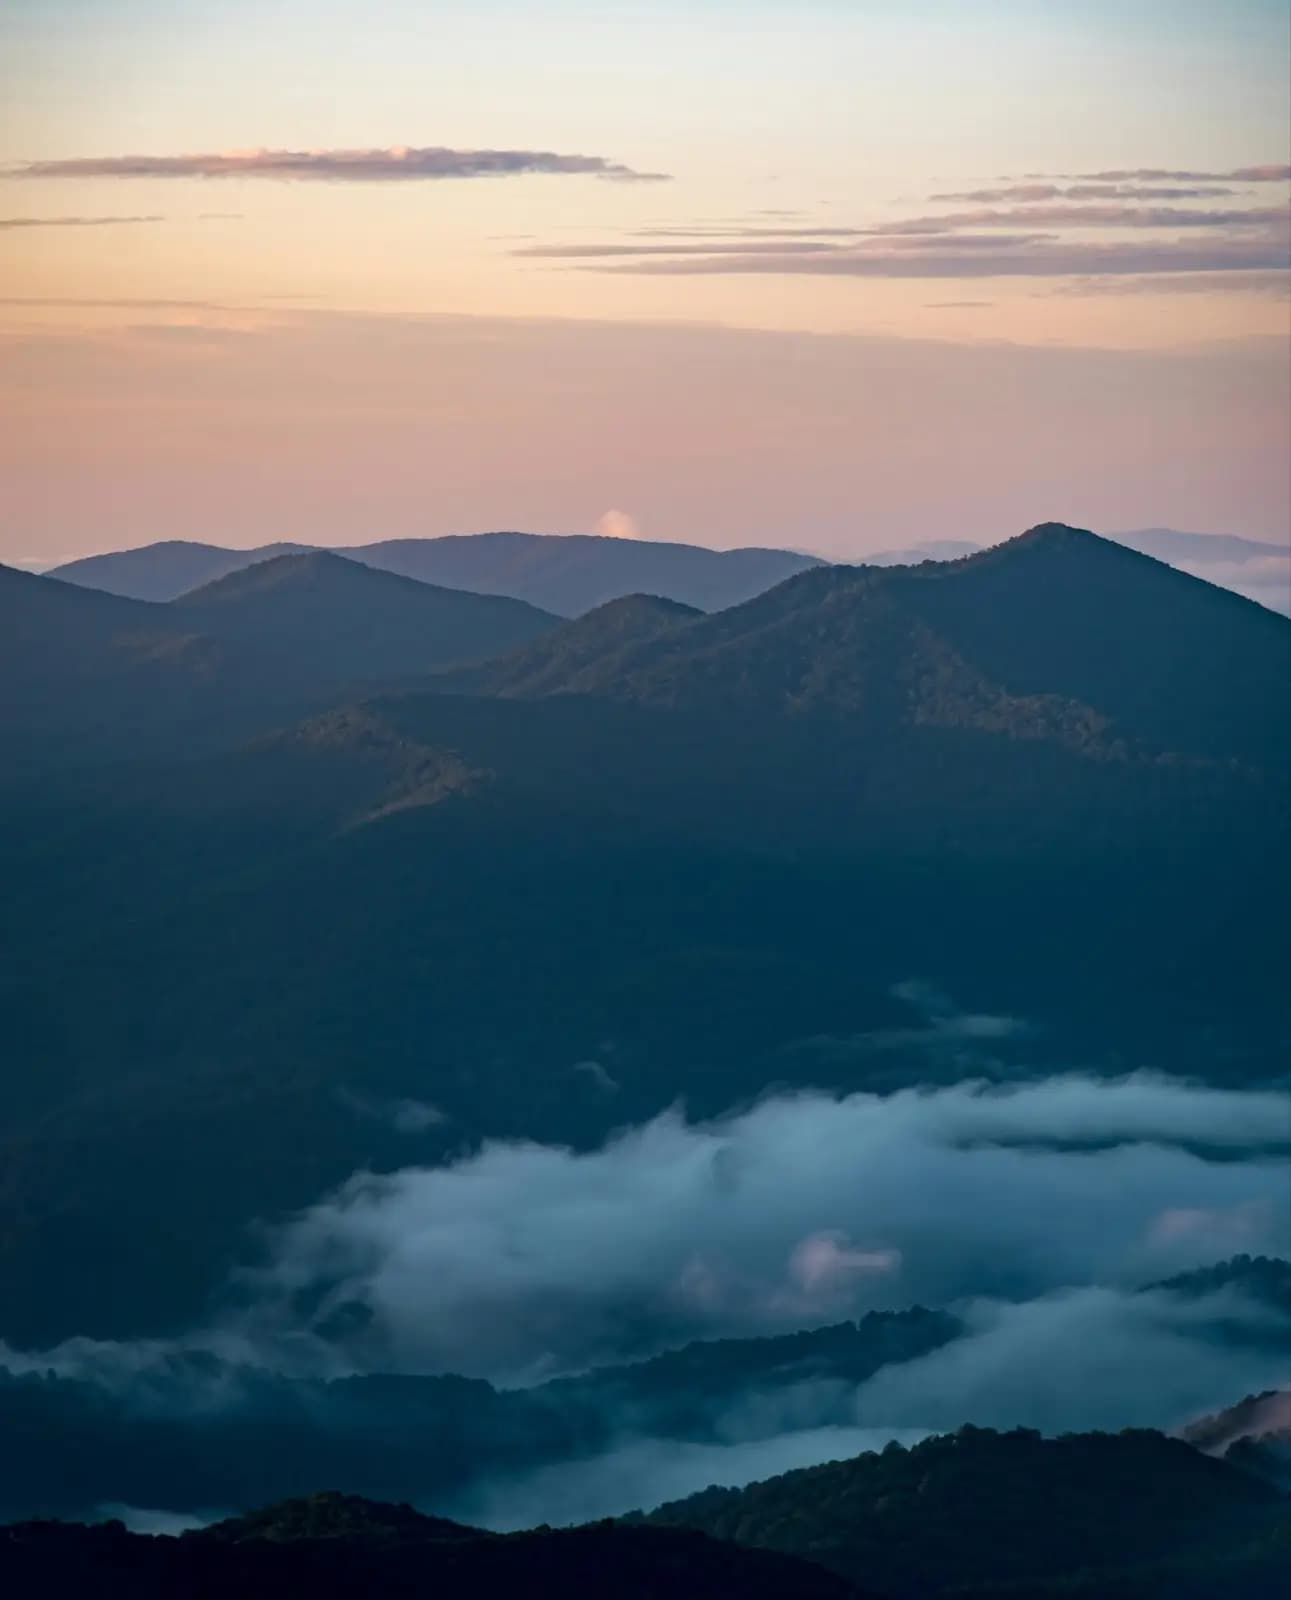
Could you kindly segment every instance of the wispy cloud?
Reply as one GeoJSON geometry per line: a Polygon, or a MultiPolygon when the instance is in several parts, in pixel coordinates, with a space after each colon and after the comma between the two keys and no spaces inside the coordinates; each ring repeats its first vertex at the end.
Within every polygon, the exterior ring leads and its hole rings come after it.
{"type": "Polygon", "coordinates": [[[167,156],[131,155],[38,161],[10,167],[5,176],[47,179],[66,178],[215,178],[238,177],[345,182],[374,182],[470,178],[533,174],[589,175],[614,182],[665,181],[667,174],[642,172],[600,156],[569,155],[533,150],[460,150],[448,148],[401,146],[377,149],[293,150],[260,149],[167,156]]]}
{"type": "Polygon", "coordinates": [[[1080,278],[1047,292],[1071,296],[1176,293],[1180,294],[1237,292],[1280,298],[1291,296],[1291,268],[1266,272],[1250,271],[1239,274],[1202,272],[1162,276],[1080,278]]]}
{"type": "Polygon", "coordinates": [[[937,202],[1026,203],[1063,199],[1074,200],[1177,200],[1210,198],[1232,195],[1232,187],[1216,185],[1168,186],[1151,186],[1129,183],[1101,183],[1063,184],[1044,182],[1007,185],[931,195],[930,199],[937,202]]]}
{"type": "Polygon", "coordinates": [[[739,254],[624,261],[591,270],[621,273],[696,275],[713,274],[792,274],[881,278],[1090,277],[1164,273],[1232,273],[1280,270],[1291,264],[1286,240],[1257,234],[1246,237],[1164,241],[1068,242],[1047,235],[948,235],[875,240],[869,245],[792,254],[778,248],[739,254]]]}
{"type": "Polygon", "coordinates": [[[167,220],[161,215],[132,215],[125,216],[0,217],[0,230],[51,227],[87,227],[126,224],[158,223],[167,220]]]}
{"type": "Polygon", "coordinates": [[[1145,206],[1120,204],[1063,204],[1033,204],[1022,208],[970,210],[912,218],[885,228],[871,229],[872,233],[895,233],[967,227],[1013,227],[1019,225],[1067,228],[1093,227],[1120,228],[1273,227],[1290,221],[1286,207],[1207,208],[1203,209],[1168,206],[1145,206]]]}
{"type": "MultiPolygon", "coordinates": [[[[510,252],[511,256],[534,259],[590,259],[624,257],[684,256],[688,255],[717,256],[728,254],[743,255],[756,246],[755,235],[731,242],[692,242],[672,244],[596,243],[569,245],[542,245],[520,248],[510,252]]],[[[778,254],[815,253],[826,247],[817,242],[786,241],[775,246],[778,254]]]]}
{"type": "MultiPolygon", "coordinates": [[[[1082,181],[1113,182],[1232,182],[1251,183],[1291,181],[1291,164],[1264,164],[1231,169],[1224,171],[1207,171],[1191,169],[1161,169],[1157,168],[1115,169],[1096,172],[1060,175],[1082,181]]],[[[1046,174],[1032,174],[1028,177],[1044,178],[1046,174]]]]}

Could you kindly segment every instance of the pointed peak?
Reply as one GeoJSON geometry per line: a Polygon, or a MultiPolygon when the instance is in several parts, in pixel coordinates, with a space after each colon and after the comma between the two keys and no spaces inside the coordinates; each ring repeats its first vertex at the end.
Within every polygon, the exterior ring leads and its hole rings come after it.
{"type": "Polygon", "coordinates": [[[1035,525],[1006,543],[1014,545],[1026,544],[1061,545],[1095,545],[1112,543],[1089,530],[1058,522],[1052,521],[1035,525]]]}

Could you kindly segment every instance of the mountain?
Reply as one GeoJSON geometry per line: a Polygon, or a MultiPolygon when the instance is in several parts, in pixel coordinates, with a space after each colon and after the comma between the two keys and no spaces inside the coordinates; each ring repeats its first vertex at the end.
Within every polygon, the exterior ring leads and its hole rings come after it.
{"type": "MultiPolygon", "coordinates": [[[[749,548],[721,552],[698,546],[582,535],[536,535],[512,531],[425,539],[394,540],[341,548],[333,553],[429,584],[522,600],[559,615],[576,616],[610,600],[639,592],[651,593],[708,611],[739,603],[796,572],[819,563],[818,558],[790,551],[749,548]]],[[[170,541],[133,550],[85,558],[56,567],[49,576],[139,599],[168,600],[242,568],[310,546],[273,545],[247,551],[170,541]]]]}
{"type": "MultiPolygon", "coordinates": [[[[212,718],[236,717],[255,687],[225,645],[155,605],[79,588],[45,576],[0,566],[0,737],[5,742],[10,776],[47,762],[72,765],[123,751],[136,754],[166,739],[196,739],[212,718]]],[[[258,690],[262,704],[275,702],[273,679],[262,679],[258,690]]],[[[277,703],[284,712],[300,701],[281,700],[277,703]]]]}
{"type": "Polygon", "coordinates": [[[794,1472],[737,1490],[715,1488],[659,1509],[644,1520],[649,1526],[690,1527],[755,1548],[802,1555],[894,1597],[952,1594],[1189,1596],[1240,1594],[1253,1600],[1283,1593],[1291,1535],[1291,1505],[1272,1487],[1183,1443],[1147,1430],[1044,1438],[1026,1429],[1005,1433],[966,1427],[955,1434],[794,1472]]]}
{"type": "Polygon", "coordinates": [[[168,540],[133,549],[79,558],[50,569],[46,574],[75,585],[135,599],[165,602],[253,563],[314,548],[304,544],[276,543],[249,550],[238,550],[183,540],[168,540]]]}
{"type": "Polygon", "coordinates": [[[1181,1436],[1196,1448],[1220,1457],[1291,1494],[1291,1390],[1282,1389],[1251,1395],[1221,1412],[1196,1420],[1184,1429],[1181,1436]]]}
{"type": "Polygon", "coordinates": [[[801,570],[820,564],[818,558],[791,551],[753,548],[718,551],[691,545],[580,535],[549,536],[500,532],[422,540],[399,540],[349,548],[344,554],[421,580],[487,593],[512,595],[562,615],[575,616],[615,598],[646,592],[707,611],[738,604],[801,570]]]}
{"type": "Polygon", "coordinates": [[[956,540],[928,540],[906,547],[869,553],[862,558],[863,564],[875,566],[896,566],[913,565],[928,561],[948,561],[962,558],[980,551],[982,546],[972,541],[956,540]]]}
{"type": "Polygon", "coordinates": [[[211,637],[253,642],[287,671],[350,686],[367,681],[417,677],[450,664],[489,657],[532,640],[556,624],[557,618],[522,601],[447,589],[382,571],[325,551],[275,556],[212,581],[169,603],[166,614],[211,637]]]}
{"type": "Polygon", "coordinates": [[[551,631],[550,635],[525,649],[510,652],[453,680],[453,687],[488,693],[531,696],[552,692],[594,691],[606,674],[612,661],[631,649],[704,615],[699,609],[657,596],[632,595],[607,602],[551,631]]]}
{"type": "Polygon", "coordinates": [[[1222,535],[1188,533],[1168,528],[1151,528],[1108,535],[1118,542],[1225,587],[1284,614],[1291,612],[1291,546],[1222,535]]]}
{"type": "Polygon", "coordinates": [[[1123,532],[1110,533],[1105,536],[1118,543],[1171,564],[1248,563],[1288,557],[1287,546],[1228,535],[1188,533],[1162,526],[1123,532]]]}
{"type": "Polygon", "coordinates": [[[1150,1287],[1195,1297],[1235,1291],[1279,1313],[1291,1316],[1291,1262],[1277,1258],[1240,1254],[1215,1265],[1176,1275],[1150,1287]]]}
{"type": "Polygon", "coordinates": [[[1277,719],[1286,708],[1291,671],[1291,629],[1282,618],[1086,531],[1051,524],[959,561],[887,569],[832,567],[808,571],[741,606],[627,639],[607,636],[599,659],[584,649],[582,625],[567,625],[544,640],[541,675],[499,666],[497,675],[507,693],[529,681],[532,692],[589,694],[670,708],[747,715],[814,713],[847,718],[850,737],[898,727],[955,727],[1110,751],[1119,740],[1178,756],[1281,768],[1287,756],[1277,719]],[[563,680],[551,667],[569,642],[569,667],[563,680]]]}
{"type": "Polygon", "coordinates": [[[227,576],[167,604],[125,598],[43,576],[0,566],[0,735],[7,743],[11,775],[111,761],[229,744],[319,709],[363,685],[389,684],[511,648],[548,630],[557,620],[522,602],[439,589],[319,552],[279,556],[227,576]]]}
{"type": "Polygon", "coordinates": [[[725,1600],[736,1594],[752,1600],[864,1600],[860,1589],[811,1563],[725,1544],[689,1532],[603,1525],[500,1536],[419,1514],[408,1507],[383,1505],[337,1494],[319,1494],[171,1538],[131,1534],[118,1522],[86,1526],[46,1522],[9,1525],[0,1539],[0,1583],[12,1594],[92,1593],[104,1600],[157,1600],[182,1595],[198,1600],[274,1600],[285,1594],[317,1600],[363,1600],[372,1595],[463,1600],[511,1594],[566,1600],[570,1596],[614,1593],[630,1600],[655,1600],[664,1593],[685,1600],[725,1600]]]}
{"type": "Polygon", "coordinates": [[[893,986],[925,976],[985,1012],[1028,1019],[1029,1035],[992,1046],[990,1072],[1007,1077],[1088,1061],[1116,1073],[1149,1063],[1237,1088],[1278,1076],[1290,1034],[1285,987],[1287,620],[1089,533],[1049,526],[964,561],[913,568],[813,569],[714,617],[635,599],[551,630],[469,677],[364,700],[331,681],[292,717],[268,701],[287,675],[250,665],[260,639],[180,632],[209,673],[176,674],[164,654],[129,691],[167,737],[137,738],[107,695],[117,633],[139,620],[187,615],[11,573],[42,605],[17,605],[31,696],[56,751],[85,756],[74,778],[0,797],[0,937],[15,956],[0,973],[9,1065],[0,1078],[0,1331],[36,1344],[76,1333],[123,1337],[191,1323],[246,1245],[248,1224],[306,1204],[359,1168],[437,1160],[489,1136],[589,1145],[684,1098],[692,1116],[716,1115],[776,1085],[882,1090],[963,1072],[893,986]],[[354,1105],[430,1102],[444,1118],[415,1137],[354,1105]]]}
{"type": "Polygon", "coordinates": [[[322,1480],[356,1493],[445,1505],[518,1474],[611,1454],[628,1438],[675,1447],[727,1444],[734,1418],[744,1439],[772,1439],[786,1428],[846,1428],[854,1422],[855,1388],[884,1367],[916,1359],[960,1336],[962,1324],[950,1313],[916,1308],[784,1336],[699,1342],[635,1363],[602,1368],[520,1389],[500,1389],[476,1378],[377,1373],[334,1379],[294,1377],[225,1362],[200,1351],[173,1351],[128,1372],[74,1375],[0,1369],[0,1403],[10,1448],[0,1459],[0,1520],[43,1515],[77,1516],[99,1503],[143,1505],[179,1515],[213,1505],[236,1509],[287,1496],[322,1480]]]}

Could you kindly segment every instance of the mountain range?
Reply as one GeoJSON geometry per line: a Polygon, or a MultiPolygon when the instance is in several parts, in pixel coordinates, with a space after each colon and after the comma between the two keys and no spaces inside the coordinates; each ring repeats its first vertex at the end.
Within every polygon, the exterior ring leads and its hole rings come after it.
{"type": "MultiPolygon", "coordinates": [[[[488,533],[424,539],[392,540],[338,548],[335,553],[384,570],[449,587],[522,599],[561,616],[576,616],[610,600],[635,593],[650,593],[709,611],[735,605],[822,560],[797,550],[737,549],[719,552],[700,546],[581,535],[547,536],[519,533],[488,533]]],[[[277,543],[245,550],[175,540],[78,559],[51,568],[52,577],[136,599],[168,601],[246,566],[315,548],[304,544],[277,543]]],[[[1113,541],[1231,588],[1278,610],[1291,612],[1291,551],[1285,546],[1226,535],[1185,533],[1166,527],[1108,534],[1113,541]]],[[[984,548],[971,540],[928,539],[906,547],[876,551],[861,558],[868,565],[890,566],[959,559],[984,548]]]]}
{"type": "Polygon", "coordinates": [[[522,603],[430,587],[324,553],[285,554],[170,603],[131,601],[30,574],[0,571],[5,784],[0,789],[0,933],[11,956],[0,978],[11,1064],[1,1077],[0,1334],[26,1342],[153,1332],[190,1323],[245,1248],[249,1224],[301,1206],[357,1169],[407,1161],[409,1133],[355,1106],[430,1103],[414,1149],[426,1161],[494,1135],[587,1145],[684,1097],[693,1115],[714,1116],[778,1083],[851,1093],[962,1074],[956,1059],[931,1056],[897,987],[915,975],[1029,1026],[1024,1049],[1005,1037],[991,1054],[993,1074],[1041,1073],[1077,1058],[1111,1072],[1155,1061],[1219,1084],[1269,1083],[1286,1057],[1286,744],[1291,624],[1268,610],[1083,531],[1048,524],[978,555],[910,568],[812,568],[715,615],[654,597],[623,598],[566,623],[522,603]]]}
{"type": "MultiPolygon", "coordinates": [[[[326,1483],[360,1495],[408,1500],[452,1513],[488,1503],[489,1491],[563,1468],[594,1476],[600,1464],[614,1513],[634,1504],[613,1478],[615,1453],[642,1444],[677,1462],[663,1481],[677,1487],[741,1473],[740,1450],[761,1445],[774,1464],[781,1436],[814,1430],[823,1457],[851,1456],[857,1416],[867,1409],[862,1387],[881,1374],[888,1382],[939,1352],[964,1354],[974,1338],[964,1310],[915,1307],[778,1335],[695,1341],[639,1361],[604,1366],[514,1389],[455,1374],[363,1373],[344,1376],[302,1376],[221,1358],[202,1348],[141,1348],[113,1367],[110,1351],[55,1352],[61,1372],[8,1355],[16,1370],[0,1370],[0,1407],[11,1446],[0,1459],[0,1520],[85,1515],[100,1503],[147,1507],[172,1518],[215,1506],[242,1510],[326,1483]]],[[[1173,1306],[1210,1342],[1223,1341],[1226,1317],[1243,1304],[1271,1361],[1284,1346],[1291,1317],[1275,1289],[1291,1272],[1287,1262],[1240,1257],[1217,1266],[1203,1288],[1186,1274],[1138,1293],[1145,1312],[1173,1306]]],[[[1182,1430],[1189,1444],[1279,1485],[1286,1474],[1287,1429],[1277,1421],[1285,1396],[1263,1393],[1182,1430]]]]}
{"type": "Polygon", "coordinates": [[[498,1536],[465,1524],[332,1491],[283,1502],[171,1538],[129,1534],[118,1520],[91,1526],[51,1522],[11,1523],[0,1541],[0,1578],[12,1592],[89,1592],[106,1597],[312,1595],[350,1599],[371,1594],[459,1597],[516,1592],[550,1597],[589,1593],[713,1600],[736,1594],[755,1600],[908,1600],[937,1595],[1026,1600],[1089,1595],[1105,1600],[1211,1600],[1220,1595],[1269,1600],[1284,1594],[1291,1537],[1291,1503],[1270,1484],[1148,1429],[1044,1439],[1037,1433],[964,1428],[957,1433],[776,1477],[742,1490],[713,1489],[640,1518],[498,1536]]]}
{"type": "MultiPolygon", "coordinates": [[[[564,616],[577,615],[607,601],[638,592],[657,594],[710,611],[742,602],[796,572],[819,563],[819,558],[791,551],[750,548],[720,551],[697,546],[586,535],[547,536],[516,532],[396,540],[339,548],[334,553],[381,570],[460,590],[512,597],[564,616]]],[[[243,551],[181,541],[168,541],[138,549],[83,558],[54,568],[50,575],[69,582],[139,599],[167,601],[252,564],[313,549],[306,545],[276,544],[243,551]]]]}

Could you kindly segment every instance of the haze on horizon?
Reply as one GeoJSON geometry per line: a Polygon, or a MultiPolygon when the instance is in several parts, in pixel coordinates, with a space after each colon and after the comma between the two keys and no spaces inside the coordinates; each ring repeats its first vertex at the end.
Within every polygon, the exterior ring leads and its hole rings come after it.
{"type": "Polygon", "coordinates": [[[329,545],[504,527],[573,533],[608,526],[702,545],[786,545],[844,558],[934,537],[993,541],[1048,517],[1102,530],[1164,525],[1284,541],[1291,518],[1291,367],[1288,363],[1288,15],[1281,0],[982,3],[805,0],[801,5],[558,0],[541,12],[516,0],[251,5],[250,0],[13,0],[0,19],[5,105],[0,122],[0,466],[9,487],[0,521],[0,561],[49,564],[94,551],[176,537],[250,546],[281,538],[329,545]]]}

